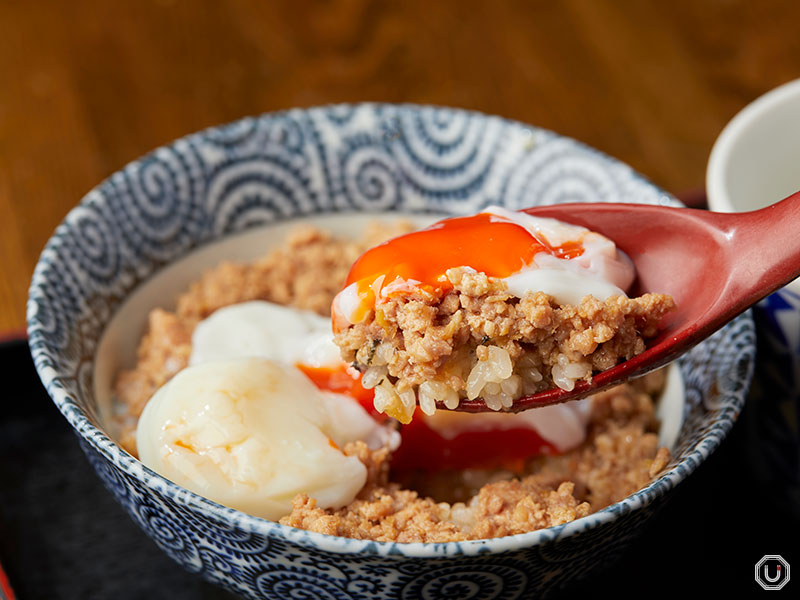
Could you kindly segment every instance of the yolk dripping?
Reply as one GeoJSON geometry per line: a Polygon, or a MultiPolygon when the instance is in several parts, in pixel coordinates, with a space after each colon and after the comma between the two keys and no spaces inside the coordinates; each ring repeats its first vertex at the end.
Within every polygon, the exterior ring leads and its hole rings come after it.
{"type": "Polygon", "coordinates": [[[444,275],[448,269],[456,267],[470,267],[491,277],[505,278],[519,271],[531,263],[536,253],[545,252],[558,258],[573,259],[584,253],[580,240],[570,241],[555,248],[535,236],[526,228],[503,217],[485,212],[477,215],[447,219],[425,229],[395,238],[368,251],[359,258],[349,272],[346,285],[356,283],[360,303],[357,313],[351,316],[354,323],[362,320],[374,305],[376,294],[384,287],[398,279],[414,283],[410,285],[392,286],[390,294],[405,293],[420,289],[438,295],[452,287],[444,275]],[[382,276],[382,281],[376,282],[382,276]]]}
{"type": "Polygon", "coordinates": [[[352,374],[344,367],[313,367],[299,363],[295,365],[321,390],[347,395],[355,400],[379,422],[383,422],[389,418],[385,415],[376,411],[374,407],[374,394],[372,390],[363,388],[361,384],[361,373],[352,374]]]}
{"type": "Polygon", "coordinates": [[[521,472],[527,459],[535,456],[559,454],[554,445],[543,438],[533,429],[525,427],[505,429],[463,431],[451,439],[446,438],[427,424],[424,414],[418,407],[412,421],[401,429],[402,444],[392,456],[391,469],[398,474],[416,470],[429,471],[478,468],[492,469],[501,468],[517,473],[521,472]]]}
{"type": "MultiPolygon", "coordinates": [[[[520,471],[526,460],[533,456],[557,454],[555,446],[545,440],[533,429],[524,427],[498,430],[483,430],[465,431],[448,440],[427,424],[425,415],[417,408],[411,423],[403,426],[400,431],[402,443],[391,459],[391,469],[399,474],[417,470],[434,471],[445,469],[487,468],[503,468],[516,472],[520,471]]],[[[385,423],[389,417],[374,410],[373,391],[364,389],[360,383],[360,375],[351,374],[343,368],[318,368],[297,364],[299,368],[322,390],[348,395],[370,413],[377,422],[385,423]]],[[[331,439],[330,444],[335,447],[331,439]]]]}

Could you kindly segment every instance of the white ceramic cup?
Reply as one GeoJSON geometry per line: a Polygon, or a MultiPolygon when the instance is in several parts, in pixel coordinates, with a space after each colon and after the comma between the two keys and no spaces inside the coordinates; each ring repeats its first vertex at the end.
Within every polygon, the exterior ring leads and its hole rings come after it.
{"type": "MultiPolygon", "coordinates": [[[[761,479],[790,510],[800,511],[800,437],[796,421],[800,413],[800,278],[764,299],[754,307],[753,313],[757,328],[758,354],[746,429],[747,453],[761,479]]],[[[725,127],[714,144],[707,167],[706,190],[709,209],[721,212],[747,212],[770,205],[800,190],[800,78],[772,90],[743,108],[725,127]]],[[[796,222],[800,236],[800,213],[796,222]]]]}
{"type": "MultiPolygon", "coordinates": [[[[707,166],[706,187],[708,206],[714,212],[747,212],[770,205],[800,190],[800,78],[771,90],[742,109],[725,127],[714,144],[707,166]]],[[[760,304],[762,308],[774,303],[776,310],[783,311],[775,314],[778,331],[797,356],[798,391],[800,395],[800,278],[778,291],[778,298],[770,297],[760,304]]],[[[800,215],[798,215],[798,235],[800,235],[800,215]]]]}
{"type": "Polygon", "coordinates": [[[745,107],[726,125],[714,144],[707,167],[706,184],[709,207],[712,211],[727,212],[745,212],[768,206],[800,190],[800,78],[772,90],[745,107]]]}

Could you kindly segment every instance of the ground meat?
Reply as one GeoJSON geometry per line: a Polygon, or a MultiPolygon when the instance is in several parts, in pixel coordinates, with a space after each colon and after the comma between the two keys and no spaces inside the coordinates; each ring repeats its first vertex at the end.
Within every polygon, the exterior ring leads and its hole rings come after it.
{"type": "Polygon", "coordinates": [[[264,300],[330,315],[331,300],[340,289],[353,262],[367,249],[389,238],[409,231],[412,227],[405,221],[390,226],[376,223],[369,226],[360,241],[336,239],[326,232],[312,227],[297,228],[288,238],[285,245],[276,249],[252,264],[223,263],[207,272],[177,299],[177,308],[174,313],[156,308],[149,316],[147,330],[138,347],[136,364],[133,369],[121,371],[115,383],[116,406],[120,412],[116,419],[117,436],[125,449],[136,457],[136,422],[149,398],[176,373],[187,365],[191,352],[191,335],[197,323],[219,308],[232,304],[252,300],[264,300]]]}
{"type": "Polygon", "coordinates": [[[280,520],[282,524],[317,532],[359,539],[399,542],[446,542],[473,539],[484,539],[522,533],[564,523],[589,514],[589,503],[578,501],[572,494],[573,483],[564,482],[554,490],[542,489],[534,484],[513,480],[486,485],[469,505],[437,503],[429,498],[423,498],[413,491],[400,489],[396,485],[385,488],[373,488],[340,510],[324,510],[317,507],[314,499],[302,494],[294,498],[292,512],[280,520]]]}
{"type": "Polygon", "coordinates": [[[176,313],[179,318],[198,321],[223,306],[251,300],[262,300],[312,311],[329,316],[332,299],[341,287],[353,262],[367,249],[389,238],[411,230],[409,223],[400,223],[391,227],[374,224],[369,227],[360,241],[346,241],[334,238],[328,233],[313,227],[298,228],[289,237],[285,247],[278,248],[251,264],[238,264],[226,262],[209,271],[184,294],[178,300],[176,313]]]}
{"type": "MultiPolygon", "coordinates": [[[[363,321],[339,331],[334,338],[344,359],[363,371],[372,370],[389,376],[382,386],[395,386],[386,392],[387,413],[402,420],[402,409],[390,394],[411,391],[428,413],[418,386],[426,382],[441,382],[456,392],[459,398],[474,398],[481,394],[492,408],[508,407],[514,398],[557,386],[570,390],[578,379],[590,380],[593,373],[605,370],[644,351],[646,338],[654,336],[662,316],[675,307],[671,296],[651,293],[635,298],[615,296],[603,301],[587,295],[578,306],[559,305],[553,297],[540,292],[527,294],[521,299],[509,294],[505,282],[465,268],[448,270],[447,276],[454,288],[440,297],[424,289],[376,299],[374,311],[363,321]],[[494,378],[490,372],[481,379],[476,370],[491,357],[490,347],[501,348],[500,359],[511,361],[511,371],[494,378]],[[489,401],[493,395],[503,399],[492,405],[489,401]]],[[[445,397],[440,395],[434,400],[445,403],[445,397]]]]}
{"type": "Polygon", "coordinates": [[[136,456],[136,427],[139,416],[150,397],[164,384],[188,364],[191,353],[191,333],[197,321],[184,319],[161,309],[155,309],[149,315],[147,332],[139,345],[137,353],[138,360],[135,369],[123,371],[117,377],[115,388],[118,409],[122,411],[117,425],[120,431],[120,443],[130,452],[136,456]]]}
{"type": "MultiPolygon", "coordinates": [[[[663,387],[663,374],[657,373],[595,396],[586,440],[580,447],[561,455],[537,457],[526,462],[517,472],[466,470],[455,472],[430,472],[414,479],[412,487],[395,480],[388,449],[371,450],[361,441],[343,447],[345,454],[358,457],[368,470],[367,483],[353,502],[337,509],[319,509],[314,499],[301,494],[294,499],[292,511],[279,521],[283,524],[328,534],[381,541],[410,542],[442,542],[512,535],[574,520],[619,500],[644,486],[669,463],[669,450],[658,447],[653,396],[663,387]]],[[[135,455],[135,430],[138,417],[149,397],[187,363],[191,352],[191,335],[198,322],[222,306],[258,298],[329,314],[330,302],[342,286],[351,263],[368,247],[409,229],[405,223],[396,228],[373,228],[360,243],[341,241],[313,228],[297,231],[283,247],[251,265],[225,263],[209,271],[178,300],[175,312],[157,309],[149,315],[148,330],[140,342],[136,367],[118,374],[115,387],[121,444],[135,455]]],[[[545,295],[535,295],[515,304],[486,278],[461,278],[462,294],[449,294],[435,307],[423,301],[404,307],[387,307],[387,318],[403,324],[410,332],[407,345],[416,356],[436,356],[451,338],[472,344],[476,358],[489,361],[492,345],[516,332],[534,336],[537,329],[556,328],[558,338],[582,351],[615,339],[609,328],[632,319],[643,332],[659,308],[657,298],[631,304],[621,301],[606,303],[591,302],[577,307],[556,307],[545,295]],[[434,336],[424,330],[423,322],[437,329],[434,336]]],[[[498,342],[518,359],[522,343],[507,340],[498,342]]],[[[623,343],[609,351],[610,356],[621,352],[623,343]]],[[[384,349],[374,345],[371,352],[380,356],[384,349]]]]}
{"type": "MultiPolygon", "coordinates": [[[[373,480],[352,503],[337,510],[318,508],[314,500],[302,495],[294,499],[292,512],[279,521],[284,524],[313,531],[363,539],[400,542],[418,541],[443,542],[497,537],[527,532],[571,521],[594,512],[622,499],[644,486],[666,467],[671,455],[666,448],[659,448],[652,396],[646,391],[663,386],[663,372],[657,372],[639,380],[596,395],[592,401],[592,411],[586,443],[562,455],[537,457],[530,461],[519,476],[501,472],[507,479],[496,481],[497,471],[477,472],[473,470],[466,474],[472,481],[463,501],[435,501],[452,495],[454,487],[465,486],[465,473],[430,473],[414,482],[424,484],[413,491],[395,483],[383,484],[383,480],[373,480]]],[[[373,460],[368,454],[361,453],[362,460],[373,460]]]]}

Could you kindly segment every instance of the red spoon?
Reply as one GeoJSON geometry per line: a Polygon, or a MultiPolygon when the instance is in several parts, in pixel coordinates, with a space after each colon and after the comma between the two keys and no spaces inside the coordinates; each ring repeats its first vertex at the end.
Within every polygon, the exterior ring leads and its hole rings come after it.
{"type": "MultiPolygon", "coordinates": [[[[538,217],[550,217],[589,228],[611,238],[634,262],[638,276],[630,295],[652,292],[671,294],[678,308],[663,319],[661,333],[650,341],[645,352],[610,369],[594,375],[591,382],[578,381],[572,391],[553,388],[517,399],[510,411],[515,412],[581,398],[651,371],[675,359],[761,299],[800,276],[800,191],[782,201],[760,210],[746,213],[718,213],[695,209],[633,204],[567,204],[529,208],[523,211],[538,217]]],[[[491,411],[481,399],[461,401],[457,410],[467,412],[486,412],[491,411]]]]}

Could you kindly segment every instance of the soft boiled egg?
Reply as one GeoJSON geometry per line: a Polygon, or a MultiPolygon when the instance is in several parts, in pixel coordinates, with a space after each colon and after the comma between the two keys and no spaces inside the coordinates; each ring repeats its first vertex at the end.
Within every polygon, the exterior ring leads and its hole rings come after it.
{"type": "Polygon", "coordinates": [[[291,500],[300,491],[313,496],[321,507],[339,507],[351,502],[366,480],[366,468],[357,458],[345,456],[341,450],[347,442],[362,440],[372,449],[387,447],[394,451],[401,441],[398,432],[377,422],[352,396],[333,392],[359,387],[358,378],[350,373],[332,340],[330,320],[309,312],[255,300],[219,309],[196,326],[190,364],[160,389],[147,404],[137,427],[137,444],[141,460],[156,472],[215,501],[273,521],[291,511],[291,500]]]}
{"type": "Polygon", "coordinates": [[[295,364],[302,364],[312,368],[336,367],[342,364],[339,348],[333,343],[330,320],[315,313],[263,301],[251,301],[220,308],[198,324],[193,333],[190,361],[192,365],[215,360],[254,356],[279,360],[295,364]]]}
{"type": "MultiPolygon", "coordinates": [[[[274,521],[291,511],[291,501],[297,493],[305,493],[315,498],[321,507],[340,507],[352,501],[367,479],[366,467],[356,457],[346,456],[340,449],[347,443],[361,438],[365,432],[351,424],[352,415],[331,410],[329,394],[320,391],[298,370],[292,366],[260,358],[240,358],[204,363],[188,367],[177,374],[150,399],[141,416],[137,432],[137,444],[142,462],[165,477],[216,502],[274,521]]],[[[360,411],[359,405],[347,401],[360,411]]]]}
{"type": "Polygon", "coordinates": [[[328,406],[335,419],[350,423],[350,429],[373,449],[386,445],[393,450],[399,445],[399,436],[396,431],[376,423],[369,415],[373,408],[372,393],[360,386],[360,373],[342,361],[338,347],[334,344],[330,320],[315,313],[264,301],[250,301],[221,308],[199,323],[193,332],[190,365],[198,365],[212,361],[257,357],[279,361],[299,369],[320,389],[326,392],[328,406]]]}
{"type": "Polygon", "coordinates": [[[360,386],[360,375],[341,360],[333,340],[330,321],[315,314],[260,301],[239,304],[220,309],[198,324],[194,332],[191,364],[202,364],[205,360],[255,356],[292,362],[321,389],[336,392],[326,394],[336,419],[372,448],[386,445],[396,452],[391,465],[399,470],[420,468],[429,469],[475,467],[477,459],[495,463],[546,453],[563,452],[580,444],[584,440],[590,400],[572,402],[518,414],[468,414],[439,410],[432,417],[418,412],[411,424],[403,427],[399,433],[391,427],[380,425],[387,417],[373,413],[374,419],[367,414],[373,407],[373,392],[360,386]]]}
{"type": "Polygon", "coordinates": [[[541,218],[491,205],[476,215],[446,219],[427,228],[392,239],[368,251],[353,265],[344,288],[333,301],[334,330],[341,331],[349,325],[363,321],[374,307],[376,299],[420,290],[440,295],[453,287],[445,274],[450,268],[467,267],[505,281],[511,294],[521,298],[526,292],[542,291],[552,296],[561,304],[579,304],[583,297],[592,295],[601,301],[615,295],[624,295],[635,275],[632,263],[608,238],[582,227],[547,218],[541,218]]]}
{"type": "MultiPolygon", "coordinates": [[[[366,482],[366,468],[357,458],[345,455],[341,450],[349,441],[364,440],[371,448],[387,447],[397,452],[392,468],[468,468],[480,460],[527,458],[535,454],[564,451],[580,443],[585,435],[587,400],[521,414],[451,414],[440,410],[433,418],[421,414],[399,433],[380,416],[369,414],[373,392],[360,387],[360,374],[343,362],[333,341],[331,322],[317,314],[255,300],[219,309],[197,325],[193,335],[190,365],[161,388],[147,404],[138,424],[137,443],[141,460],[156,472],[214,501],[273,521],[290,512],[292,497],[301,492],[315,498],[321,508],[337,508],[351,502],[366,482]]],[[[576,260],[592,252],[596,240],[587,233],[582,234],[580,247],[557,225],[545,223],[550,229],[536,235],[557,250],[544,252],[557,260],[576,260]]],[[[398,262],[394,282],[395,291],[407,284],[446,287],[446,281],[432,275],[439,267],[420,272],[398,262]]],[[[478,220],[502,225],[504,231],[518,242],[523,234],[531,245],[531,232],[510,219],[525,219],[499,209],[478,220]]],[[[613,255],[600,239],[596,245],[605,249],[572,269],[615,272],[613,255]]],[[[525,272],[518,259],[516,267],[494,272],[509,277],[525,272]]],[[[466,231],[480,230],[483,225],[464,223],[466,231]]],[[[477,260],[466,264],[476,269],[489,269],[477,260]]]]}

